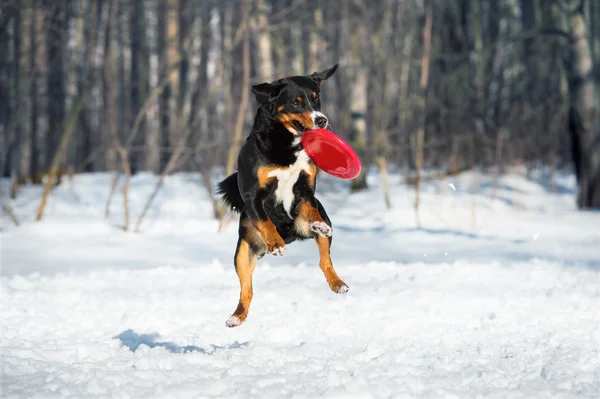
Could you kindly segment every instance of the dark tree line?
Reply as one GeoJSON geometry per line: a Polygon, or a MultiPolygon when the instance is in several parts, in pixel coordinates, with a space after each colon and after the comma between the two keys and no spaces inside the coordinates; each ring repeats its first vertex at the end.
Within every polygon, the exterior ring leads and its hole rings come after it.
{"type": "MultiPolygon", "coordinates": [[[[340,63],[339,70],[323,89],[324,110],[330,117],[333,130],[351,142],[367,165],[396,165],[419,175],[423,167],[451,173],[470,168],[500,168],[510,164],[545,165],[554,170],[575,164],[580,190],[577,201],[581,208],[600,207],[600,114],[597,107],[600,96],[600,3],[592,0],[349,0],[0,0],[0,166],[5,177],[39,183],[55,163],[59,171],[73,172],[119,170],[127,174],[139,171],[208,170],[214,166],[231,167],[230,157],[250,128],[256,107],[247,86],[292,74],[308,74],[340,63]],[[68,132],[70,117],[74,119],[72,132],[68,132]],[[60,141],[66,138],[63,155],[60,141]]],[[[367,185],[363,175],[352,183],[357,190],[367,185]]]]}

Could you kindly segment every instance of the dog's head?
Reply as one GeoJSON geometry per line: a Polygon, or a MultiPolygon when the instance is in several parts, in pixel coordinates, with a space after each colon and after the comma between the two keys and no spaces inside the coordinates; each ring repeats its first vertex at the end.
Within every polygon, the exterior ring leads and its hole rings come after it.
{"type": "Polygon", "coordinates": [[[321,112],[320,90],[322,83],[334,74],[338,67],[337,63],[332,68],[306,76],[294,76],[285,78],[269,83],[254,85],[252,89],[258,103],[272,118],[284,125],[287,130],[295,136],[301,135],[306,130],[318,128],[325,128],[328,124],[328,118],[321,112]]]}

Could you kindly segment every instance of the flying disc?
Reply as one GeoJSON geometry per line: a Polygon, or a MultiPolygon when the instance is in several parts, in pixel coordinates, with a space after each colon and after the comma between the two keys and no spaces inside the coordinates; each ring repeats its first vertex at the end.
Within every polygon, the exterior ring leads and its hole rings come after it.
{"type": "Polygon", "coordinates": [[[349,144],[336,134],[328,130],[321,128],[305,131],[302,136],[302,145],[306,153],[320,169],[333,176],[343,179],[354,179],[360,174],[361,168],[360,160],[356,153],[349,144]]]}

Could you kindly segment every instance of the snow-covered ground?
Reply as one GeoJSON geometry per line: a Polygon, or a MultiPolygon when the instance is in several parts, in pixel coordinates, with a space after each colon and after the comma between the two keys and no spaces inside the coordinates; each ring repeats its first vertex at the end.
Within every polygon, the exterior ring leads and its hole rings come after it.
{"type": "MultiPolygon", "coordinates": [[[[370,176],[371,190],[349,196],[348,183],[321,175],[317,192],[334,223],[332,257],[337,271],[351,289],[345,296],[331,293],[318,266],[318,254],[313,242],[294,243],[284,257],[263,257],[254,274],[254,297],[247,322],[237,329],[225,328],[225,322],[237,305],[239,285],[232,262],[237,233],[235,221],[220,232],[200,177],[194,174],[179,174],[167,179],[139,233],[126,233],[119,229],[123,218],[120,197],[115,196],[109,219],[104,219],[104,207],[111,177],[107,174],[79,175],[53,192],[43,222],[32,221],[42,192],[40,187],[25,187],[13,207],[23,225],[16,227],[3,215],[1,238],[1,397],[139,397],[144,398],[233,397],[237,398],[392,397],[462,398],[475,397],[598,397],[600,390],[600,213],[575,210],[572,176],[560,176],[557,194],[552,194],[541,177],[528,180],[516,172],[502,177],[494,200],[489,176],[479,176],[480,193],[471,194],[471,173],[425,184],[420,228],[416,227],[413,208],[414,192],[395,175],[391,180],[393,209],[386,211],[377,175],[370,176]]],[[[133,179],[130,198],[133,223],[152,189],[155,177],[141,174],[133,179]]]]}

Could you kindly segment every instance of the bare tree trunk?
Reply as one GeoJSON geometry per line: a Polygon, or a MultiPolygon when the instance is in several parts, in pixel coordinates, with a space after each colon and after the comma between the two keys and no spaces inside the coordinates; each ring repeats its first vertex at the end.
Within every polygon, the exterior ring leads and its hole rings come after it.
{"type": "Polygon", "coordinates": [[[241,6],[243,30],[243,72],[241,96],[238,111],[233,138],[228,154],[226,171],[227,175],[233,173],[235,169],[237,161],[237,155],[242,137],[244,125],[245,114],[249,104],[250,69],[250,33],[248,27],[248,7],[247,0],[243,0],[241,6]]]}
{"type": "MultiPolygon", "coordinates": [[[[212,4],[209,2],[203,4],[200,10],[200,48],[197,50],[200,54],[200,61],[197,67],[197,71],[196,80],[191,97],[190,115],[188,124],[191,128],[199,120],[203,120],[207,130],[204,139],[220,135],[211,128],[209,119],[206,115],[211,113],[205,110],[209,108],[216,108],[212,103],[202,107],[204,113],[200,115],[200,104],[207,101],[206,97],[208,82],[208,68],[212,37],[211,33],[210,20],[212,4]]],[[[190,144],[194,149],[202,139],[200,134],[195,134],[190,136],[190,144]]],[[[215,150],[206,156],[212,160],[216,158],[215,150]]],[[[214,75],[213,81],[219,80],[214,75]]]]}
{"type": "Polygon", "coordinates": [[[479,115],[483,115],[485,107],[485,77],[484,48],[482,29],[482,21],[481,0],[473,0],[473,22],[476,60],[476,78],[477,98],[477,102],[476,102],[479,115]]]}
{"type": "Polygon", "coordinates": [[[372,35],[371,39],[375,44],[372,49],[371,59],[376,61],[384,69],[377,71],[373,68],[371,74],[376,76],[379,71],[378,88],[381,93],[381,105],[374,108],[374,115],[376,128],[373,146],[376,152],[376,162],[378,165],[383,187],[385,204],[387,209],[391,209],[392,205],[389,189],[387,158],[389,151],[389,137],[388,132],[390,117],[393,108],[392,101],[392,94],[394,81],[393,77],[395,74],[394,67],[396,63],[392,57],[384,56],[394,52],[392,41],[389,37],[395,36],[395,25],[392,25],[392,16],[394,14],[391,0],[385,0],[384,16],[376,35],[372,35]]]}
{"type": "Polygon", "coordinates": [[[42,220],[49,195],[54,183],[60,165],[63,161],[72,132],[85,99],[88,89],[86,89],[75,102],[72,107],[65,124],[65,128],[59,141],[57,151],[50,166],[41,201],[36,217],[36,221],[40,221],[42,220]]]}
{"type": "Polygon", "coordinates": [[[471,207],[471,227],[474,232],[477,224],[477,211],[476,213],[477,205],[476,196],[479,191],[479,182],[478,173],[475,154],[476,149],[475,142],[475,138],[473,134],[469,140],[469,148],[471,156],[471,164],[472,168],[471,173],[472,178],[471,207]]]}
{"type": "MultiPolygon", "coordinates": [[[[525,70],[528,77],[523,88],[523,100],[528,101],[532,100],[532,94],[535,95],[535,81],[537,76],[539,75],[535,65],[537,56],[536,52],[535,39],[534,35],[527,35],[522,42],[522,54],[525,70]]],[[[520,0],[522,28],[524,32],[532,32],[535,28],[536,22],[535,24],[536,17],[534,0],[520,0]]]]}
{"type": "Polygon", "coordinates": [[[322,8],[317,5],[317,7],[314,11],[314,15],[312,16],[314,19],[314,26],[310,33],[308,44],[307,60],[306,64],[307,64],[306,72],[308,73],[319,70],[320,67],[319,62],[321,51],[320,51],[323,26],[323,12],[322,8]]]}
{"type": "Polygon", "coordinates": [[[2,206],[3,212],[11,218],[11,220],[15,226],[19,226],[20,224],[18,219],[14,213],[12,208],[8,200],[3,195],[1,199],[2,201],[2,206]]]}
{"type": "MultiPolygon", "coordinates": [[[[148,66],[149,65],[148,58],[149,54],[146,41],[146,36],[145,9],[143,0],[133,0],[133,11],[131,14],[131,49],[131,96],[132,112],[136,115],[142,106],[143,100],[147,95],[148,91],[148,79],[149,75],[148,66]]],[[[146,144],[147,128],[147,121],[144,115],[139,123],[139,131],[134,140],[133,147],[130,151],[130,164],[133,173],[148,168],[144,160],[147,148],[146,144]]]]}
{"type": "Polygon", "coordinates": [[[595,1],[588,1],[589,8],[590,22],[590,36],[593,40],[591,44],[592,44],[592,53],[594,61],[594,65],[600,63],[600,5],[595,1]]]}
{"type": "Polygon", "coordinates": [[[268,24],[269,7],[264,0],[256,0],[257,15],[256,20],[256,27],[258,31],[258,49],[260,60],[259,72],[262,80],[266,82],[270,82],[274,80],[271,44],[270,32],[267,30],[268,24]]]}
{"type": "MultiPolygon", "coordinates": [[[[171,85],[169,81],[159,97],[159,144],[159,157],[158,170],[163,170],[169,160],[170,132],[170,113],[171,85]]],[[[168,67],[168,17],[169,9],[168,0],[158,0],[157,5],[157,43],[158,61],[159,79],[162,80],[169,74],[168,67]]]]}
{"type": "Polygon", "coordinates": [[[503,150],[504,132],[502,128],[497,130],[496,139],[496,153],[495,158],[496,168],[494,172],[493,178],[492,199],[496,199],[496,193],[499,177],[499,175],[503,173],[503,165],[502,160],[503,150]]]}
{"type": "Polygon", "coordinates": [[[22,99],[21,86],[21,67],[22,39],[23,35],[22,28],[22,20],[21,7],[17,6],[13,10],[13,68],[15,111],[12,116],[15,120],[11,123],[14,127],[14,136],[9,154],[10,170],[12,183],[11,186],[11,198],[16,198],[18,189],[18,182],[21,177],[21,160],[23,153],[23,121],[24,113],[21,106],[22,99]]]}
{"type": "Polygon", "coordinates": [[[38,70],[37,66],[38,46],[37,40],[38,32],[38,4],[37,0],[32,0],[32,8],[29,33],[30,39],[29,65],[30,75],[29,93],[30,101],[30,128],[29,143],[30,147],[29,170],[29,175],[33,183],[37,183],[35,179],[39,172],[39,163],[38,134],[38,120],[39,116],[38,99],[38,70]]]}
{"type": "Polygon", "coordinates": [[[179,116],[185,107],[184,100],[187,96],[188,88],[188,80],[190,60],[189,50],[190,46],[186,44],[186,40],[190,40],[189,33],[189,29],[191,28],[190,17],[193,18],[192,9],[188,5],[188,0],[179,0],[177,15],[177,25],[178,29],[177,42],[178,53],[181,60],[179,67],[179,84],[177,102],[177,115],[179,116]]]}
{"type": "MultiPolygon", "coordinates": [[[[116,98],[113,83],[115,78],[113,66],[114,60],[111,44],[112,32],[112,22],[116,20],[116,16],[117,0],[111,0],[109,6],[109,17],[106,25],[104,49],[104,71],[105,105],[108,132],[115,151],[119,157],[125,178],[123,189],[124,215],[124,230],[127,231],[129,224],[129,215],[128,192],[131,176],[128,152],[119,139],[116,114],[116,98]]],[[[116,179],[114,179],[109,196],[110,199],[116,187],[116,179]]],[[[108,214],[110,201],[107,202],[106,216],[108,214]]]]}
{"type": "MultiPolygon", "coordinates": [[[[78,42],[76,46],[83,49],[80,53],[79,61],[77,67],[77,72],[76,83],[78,95],[82,92],[87,84],[95,84],[92,82],[86,82],[87,78],[88,63],[92,61],[90,54],[94,54],[96,50],[93,45],[96,43],[96,17],[101,12],[96,9],[103,3],[94,0],[89,1],[89,8],[79,14],[77,23],[83,31],[78,32],[78,42]]],[[[84,104],[80,114],[78,123],[76,128],[73,146],[70,151],[74,155],[73,160],[76,165],[80,165],[89,156],[92,151],[93,143],[92,139],[94,135],[90,121],[91,115],[95,110],[90,104],[84,104]]],[[[87,164],[86,171],[92,170],[87,164]]]]}
{"type": "Polygon", "coordinates": [[[286,43],[286,47],[288,47],[289,58],[291,61],[291,66],[290,71],[286,74],[300,74],[305,73],[302,71],[303,67],[303,50],[302,43],[303,39],[302,34],[302,25],[300,21],[296,20],[292,20],[289,22],[290,36],[290,41],[286,43]]]}
{"type": "Polygon", "coordinates": [[[323,7],[326,21],[336,20],[340,22],[332,28],[333,32],[329,36],[329,40],[332,44],[333,58],[340,63],[340,67],[333,76],[333,81],[335,85],[335,97],[333,97],[332,105],[335,105],[335,111],[338,118],[334,121],[330,121],[334,130],[340,132],[350,132],[350,139],[353,140],[352,132],[353,128],[352,123],[353,117],[351,113],[350,100],[352,96],[353,85],[349,85],[348,82],[353,80],[351,76],[348,72],[351,68],[353,58],[350,51],[348,51],[349,45],[350,33],[349,2],[340,2],[339,7],[323,7]]]}
{"type": "Polygon", "coordinates": [[[119,175],[120,177],[120,172],[116,171],[114,174],[109,191],[109,193],[105,206],[105,218],[108,218],[110,214],[110,208],[114,194],[118,185],[119,175]]]}
{"type": "Polygon", "coordinates": [[[67,11],[70,1],[61,1],[59,2],[51,2],[47,6],[47,13],[49,13],[48,29],[46,35],[46,51],[48,71],[47,76],[47,86],[46,90],[49,101],[47,102],[48,124],[45,146],[45,169],[48,170],[53,166],[53,161],[51,157],[58,153],[58,145],[65,122],[66,110],[66,93],[65,80],[63,75],[64,71],[64,48],[67,44],[67,34],[68,24],[67,11]]]}
{"type": "Polygon", "coordinates": [[[235,68],[233,61],[234,26],[240,25],[239,21],[234,25],[234,17],[237,12],[221,1],[219,6],[222,30],[221,33],[223,38],[222,43],[221,55],[222,59],[224,79],[223,80],[223,92],[226,93],[225,98],[222,102],[224,103],[224,108],[223,133],[229,137],[230,133],[233,129],[233,98],[236,97],[233,92],[231,77],[235,68]]]}
{"type": "Polygon", "coordinates": [[[8,58],[10,42],[10,38],[8,26],[10,18],[10,8],[1,3],[2,7],[0,7],[0,23],[2,23],[0,34],[0,54],[2,54],[2,62],[0,62],[0,100],[0,129],[2,133],[0,135],[0,176],[6,177],[9,172],[8,167],[5,163],[11,143],[11,138],[9,132],[7,132],[11,117],[11,100],[10,87],[12,70],[10,63],[6,61],[8,58]]]}
{"type": "MultiPolygon", "coordinates": [[[[128,66],[126,52],[128,48],[127,44],[129,40],[127,33],[127,23],[129,19],[127,14],[128,6],[124,1],[118,1],[118,15],[116,23],[117,33],[118,69],[118,135],[124,141],[127,135],[130,130],[133,122],[132,116],[135,112],[132,110],[131,97],[129,94],[131,91],[128,66]]],[[[116,164],[117,154],[112,150],[108,150],[106,158],[106,165],[112,165],[116,164]]]]}
{"type": "Polygon", "coordinates": [[[354,78],[352,93],[350,100],[350,107],[352,122],[352,143],[355,150],[361,159],[364,165],[359,176],[352,180],[351,191],[356,192],[367,188],[367,178],[368,167],[372,160],[372,158],[369,153],[368,144],[367,122],[368,110],[367,103],[369,96],[368,92],[369,80],[368,55],[365,55],[367,45],[366,41],[368,36],[366,20],[354,28],[351,38],[351,44],[354,78]]]}
{"type": "Polygon", "coordinates": [[[360,173],[352,182],[351,189],[354,192],[368,188],[366,178],[368,170],[368,164],[370,159],[367,155],[367,142],[368,138],[367,133],[366,119],[367,115],[367,98],[368,76],[368,69],[364,66],[359,66],[356,71],[350,107],[352,116],[353,128],[352,135],[354,136],[353,145],[356,152],[362,157],[365,164],[360,173]]]}
{"type": "Polygon", "coordinates": [[[379,169],[382,182],[385,203],[387,209],[391,209],[392,205],[390,193],[387,164],[385,157],[380,156],[376,158],[379,169]]]}
{"type": "Polygon", "coordinates": [[[600,112],[595,102],[600,94],[599,84],[594,81],[592,72],[594,68],[592,56],[583,9],[583,1],[570,1],[569,6],[576,6],[570,16],[569,23],[572,36],[571,49],[572,58],[567,61],[567,69],[570,75],[569,86],[570,101],[569,118],[569,128],[572,142],[574,163],[576,167],[579,189],[577,204],[580,209],[593,209],[600,208],[600,143],[597,138],[600,130],[600,112]]]}
{"type": "Polygon", "coordinates": [[[420,229],[421,221],[419,212],[420,202],[420,194],[421,172],[423,162],[424,148],[424,142],[426,119],[426,101],[429,73],[429,69],[431,45],[432,19],[431,8],[427,7],[425,11],[425,23],[423,31],[423,53],[421,63],[420,92],[419,107],[419,112],[421,119],[417,133],[415,155],[416,176],[415,187],[415,209],[417,225],[420,229]]]}
{"type": "MultiPolygon", "coordinates": [[[[399,81],[399,96],[403,105],[408,96],[407,97],[408,90],[408,82],[411,70],[413,41],[413,29],[407,28],[404,37],[403,49],[404,53],[402,59],[399,81]]],[[[400,112],[401,127],[405,127],[408,123],[410,110],[410,103],[409,106],[403,106],[400,112]]],[[[410,2],[405,2],[405,12],[409,17],[412,11],[410,2]]]]}

